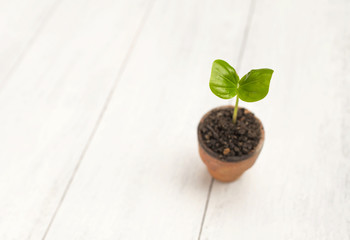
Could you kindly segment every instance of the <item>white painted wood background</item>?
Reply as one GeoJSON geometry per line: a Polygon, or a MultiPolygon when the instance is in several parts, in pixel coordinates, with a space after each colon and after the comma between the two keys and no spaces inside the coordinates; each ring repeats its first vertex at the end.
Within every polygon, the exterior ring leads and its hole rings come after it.
{"type": "Polygon", "coordinates": [[[253,0],[249,1],[237,0],[73,0],[0,0],[0,240],[48,239],[208,239],[273,240],[287,239],[350,240],[350,4],[348,0],[253,0]],[[215,58],[225,59],[236,67],[241,76],[253,68],[269,67],[275,70],[268,97],[257,103],[241,103],[262,119],[266,132],[265,146],[255,166],[234,183],[226,184],[212,180],[197,153],[196,126],[202,115],[213,107],[229,103],[214,96],[208,86],[211,64],[215,58]]]}

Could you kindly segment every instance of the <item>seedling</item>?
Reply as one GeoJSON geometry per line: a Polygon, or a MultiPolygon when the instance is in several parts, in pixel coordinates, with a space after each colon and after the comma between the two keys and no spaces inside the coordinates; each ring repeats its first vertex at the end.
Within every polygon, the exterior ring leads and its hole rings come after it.
{"type": "Polygon", "coordinates": [[[240,99],[246,102],[255,102],[260,100],[264,98],[267,94],[269,90],[270,81],[273,73],[273,70],[265,68],[261,69],[256,69],[252,70],[240,79],[233,67],[229,65],[226,61],[218,59],[213,62],[210,80],[209,85],[212,92],[217,96],[223,99],[231,99],[237,95],[236,100],[233,116],[233,123],[236,124],[238,105],[239,99],[240,99]]]}

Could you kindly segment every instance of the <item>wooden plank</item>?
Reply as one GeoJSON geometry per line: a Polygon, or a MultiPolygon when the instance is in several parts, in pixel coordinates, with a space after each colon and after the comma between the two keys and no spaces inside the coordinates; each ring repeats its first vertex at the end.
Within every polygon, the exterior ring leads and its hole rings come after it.
{"type": "Polygon", "coordinates": [[[202,114],[209,108],[224,102],[212,95],[208,87],[211,65],[214,58],[222,57],[236,63],[249,8],[249,2],[226,0],[222,1],[208,0],[198,0],[194,1],[178,0],[176,1],[156,1],[150,18],[147,22],[128,65],[98,130],[46,239],[197,239],[199,232],[206,199],[211,178],[199,159],[197,151],[196,128],[202,114]]]}
{"type": "Polygon", "coordinates": [[[244,104],[262,119],[266,132],[266,143],[257,164],[240,179],[232,184],[214,183],[201,239],[238,239],[242,240],[261,239],[349,239],[350,235],[350,157],[348,153],[350,148],[349,135],[349,97],[350,85],[349,70],[350,3],[346,1],[304,1],[280,1],[265,0],[257,1],[246,49],[242,64],[243,74],[252,68],[269,67],[275,69],[268,97],[259,103],[244,104]]]}
{"type": "Polygon", "coordinates": [[[1,91],[0,96],[0,207],[0,239],[41,239],[45,232],[54,213],[79,162],[106,103],[108,96],[125,64],[125,60],[142,25],[143,19],[149,8],[149,1],[144,0],[126,1],[102,0],[96,1],[67,1],[61,3],[50,20],[45,26],[1,91]]]}
{"type": "Polygon", "coordinates": [[[7,78],[13,71],[17,64],[22,58],[26,51],[31,45],[40,31],[56,8],[59,1],[55,0],[34,0],[28,1],[13,0],[9,1],[0,1],[0,87],[5,84],[7,78]]]}

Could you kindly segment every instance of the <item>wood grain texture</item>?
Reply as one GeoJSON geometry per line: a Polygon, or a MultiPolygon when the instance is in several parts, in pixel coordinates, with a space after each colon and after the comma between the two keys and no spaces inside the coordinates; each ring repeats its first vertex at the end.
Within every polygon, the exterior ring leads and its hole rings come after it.
{"type": "Polygon", "coordinates": [[[52,0],[0,1],[0,240],[51,239],[192,239],[221,240],[230,239],[342,240],[350,239],[350,56],[350,1],[272,0],[192,0],[100,0],[84,1],[52,0]],[[270,67],[275,70],[268,97],[257,103],[240,103],[254,112],[264,123],[266,136],[263,150],[255,165],[236,182],[229,184],[213,182],[198,154],[196,128],[201,116],[214,107],[228,103],[212,95],[208,86],[211,64],[215,58],[223,58],[236,67],[241,77],[252,68],[270,67]]]}
{"type": "Polygon", "coordinates": [[[176,1],[156,1],[154,7],[137,44],[105,115],[56,218],[47,236],[47,240],[58,239],[197,239],[199,232],[209,186],[211,179],[198,155],[196,128],[202,115],[209,108],[224,103],[211,94],[208,86],[211,64],[214,59],[220,57],[237,62],[239,49],[242,43],[244,29],[249,9],[249,2],[233,1],[195,0],[197,1],[178,0],[176,1]]]}
{"type": "MultiPolygon", "coordinates": [[[[149,1],[140,0],[130,1],[82,1],[63,1],[42,29],[0,92],[0,221],[0,239],[41,239],[61,199],[69,180],[74,172],[105,103],[121,69],[149,5],[149,1]]],[[[9,47],[8,40],[5,40],[3,48],[9,47]]],[[[25,21],[25,16],[20,20],[25,21]]]]}
{"type": "Polygon", "coordinates": [[[45,24],[59,4],[59,0],[32,0],[28,1],[14,0],[9,1],[0,1],[0,92],[3,85],[21,60],[25,53],[31,46],[45,24]]]}
{"type": "Polygon", "coordinates": [[[349,101],[350,83],[349,72],[350,6],[348,1],[276,1],[265,0],[257,1],[242,64],[243,73],[252,68],[269,67],[275,70],[268,97],[257,104],[244,104],[259,116],[265,126],[266,134],[265,145],[255,166],[236,182],[230,184],[214,183],[201,239],[238,239],[242,240],[261,239],[314,239],[327,240],[350,239],[350,176],[349,137],[350,133],[349,122],[349,101]]]}

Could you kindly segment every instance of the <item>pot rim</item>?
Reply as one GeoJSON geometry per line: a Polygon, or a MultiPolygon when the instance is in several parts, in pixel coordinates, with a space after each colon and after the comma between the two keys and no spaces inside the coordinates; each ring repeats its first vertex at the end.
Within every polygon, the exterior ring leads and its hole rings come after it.
{"type": "MultiPolygon", "coordinates": [[[[222,106],[216,107],[207,112],[201,119],[198,125],[197,130],[197,134],[198,140],[200,147],[212,157],[219,161],[219,162],[227,164],[240,162],[248,159],[256,154],[260,153],[261,150],[264,143],[265,133],[261,120],[254,115],[255,118],[257,119],[260,126],[260,130],[261,134],[260,139],[258,144],[252,151],[245,155],[239,156],[233,156],[229,157],[224,160],[219,158],[219,154],[216,153],[204,144],[203,138],[201,137],[200,128],[201,125],[206,117],[212,112],[216,110],[229,108],[229,109],[233,108],[234,110],[234,106],[230,105],[226,105],[222,106]]],[[[244,109],[251,113],[253,113],[247,109],[242,107],[237,107],[240,109],[244,109]]]]}

